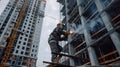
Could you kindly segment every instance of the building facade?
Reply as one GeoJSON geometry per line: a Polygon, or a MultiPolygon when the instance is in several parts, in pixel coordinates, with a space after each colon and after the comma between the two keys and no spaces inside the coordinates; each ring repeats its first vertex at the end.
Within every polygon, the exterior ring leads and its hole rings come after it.
{"type": "Polygon", "coordinates": [[[79,57],[79,59],[77,58],[70,58],[62,57],[65,59],[61,59],[61,63],[73,66],[90,65],[102,65],[119,64],[120,62],[120,21],[120,1],[118,0],[56,0],[60,3],[61,7],[60,6],[61,13],[61,17],[62,17],[61,21],[66,24],[66,26],[68,31],[70,30],[74,32],[76,34],[69,35],[68,40],[64,46],[64,52],[69,54],[70,55],[79,57]]]}
{"type": "Polygon", "coordinates": [[[11,45],[13,45],[10,51],[10,54],[7,60],[6,64],[7,64],[12,67],[35,67],[36,65],[37,56],[39,44],[40,36],[42,25],[43,20],[44,16],[45,8],[46,1],[44,0],[9,0],[9,1],[6,7],[0,17],[0,60],[2,63],[3,57],[5,54],[6,46],[8,46],[11,40],[9,39],[13,36],[10,36],[14,33],[13,30],[15,30],[18,32],[15,35],[13,44],[11,45]],[[18,28],[16,29],[15,27],[17,23],[18,25],[18,21],[20,23],[18,28]],[[22,13],[22,10],[24,10],[24,12],[22,13]],[[20,16],[20,14],[22,14],[24,15],[22,15],[20,16]],[[19,21],[20,20],[22,21],[19,21]]]}

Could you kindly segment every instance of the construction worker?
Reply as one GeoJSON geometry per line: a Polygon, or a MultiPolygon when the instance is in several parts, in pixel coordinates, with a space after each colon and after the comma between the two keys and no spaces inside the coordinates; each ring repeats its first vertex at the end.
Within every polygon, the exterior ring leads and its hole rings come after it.
{"type": "MultiPolygon", "coordinates": [[[[51,50],[51,52],[55,52],[60,53],[62,51],[62,47],[57,43],[60,41],[67,40],[68,33],[64,31],[64,29],[65,25],[62,23],[58,23],[57,26],[49,36],[48,42],[50,46],[51,50]]],[[[51,61],[54,62],[55,58],[56,60],[57,55],[53,54],[52,55],[51,61]]]]}

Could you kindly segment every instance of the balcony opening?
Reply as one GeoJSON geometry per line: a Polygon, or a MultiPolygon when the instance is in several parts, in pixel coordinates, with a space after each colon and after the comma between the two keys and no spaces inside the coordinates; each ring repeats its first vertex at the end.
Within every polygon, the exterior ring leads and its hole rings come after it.
{"type": "Polygon", "coordinates": [[[95,44],[94,48],[98,59],[100,64],[103,65],[111,64],[111,63],[119,60],[120,58],[118,58],[119,56],[117,51],[110,37],[108,36],[106,37],[98,42],[98,43],[95,44]]]}

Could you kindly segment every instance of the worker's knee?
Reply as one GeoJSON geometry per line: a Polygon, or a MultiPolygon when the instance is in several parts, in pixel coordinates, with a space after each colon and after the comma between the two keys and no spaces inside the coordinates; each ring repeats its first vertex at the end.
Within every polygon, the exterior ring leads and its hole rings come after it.
{"type": "Polygon", "coordinates": [[[49,45],[57,45],[59,43],[55,40],[52,40],[48,41],[49,45]]]}
{"type": "Polygon", "coordinates": [[[57,43],[57,41],[53,39],[54,40],[48,40],[48,43],[55,42],[57,43]]]}
{"type": "Polygon", "coordinates": [[[55,42],[51,41],[50,43],[49,41],[49,45],[51,49],[51,50],[56,49],[57,49],[57,42],[55,42]]]}

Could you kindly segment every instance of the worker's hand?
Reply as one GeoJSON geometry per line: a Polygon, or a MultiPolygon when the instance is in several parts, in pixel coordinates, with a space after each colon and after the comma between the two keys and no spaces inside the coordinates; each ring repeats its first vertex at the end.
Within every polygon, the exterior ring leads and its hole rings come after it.
{"type": "Polygon", "coordinates": [[[76,34],[72,31],[68,32],[72,35],[76,34]]]}
{"type": "Polygon", "coordinates": [[[75,33],[73,31],[69,31],[65,33],[68,35],[73,35],[75,33]]]}
{"type": "Polygon", "coordinates": [[[69,32],[65,32],[66,36],[67,35],[71,34],[69,32]]]}

